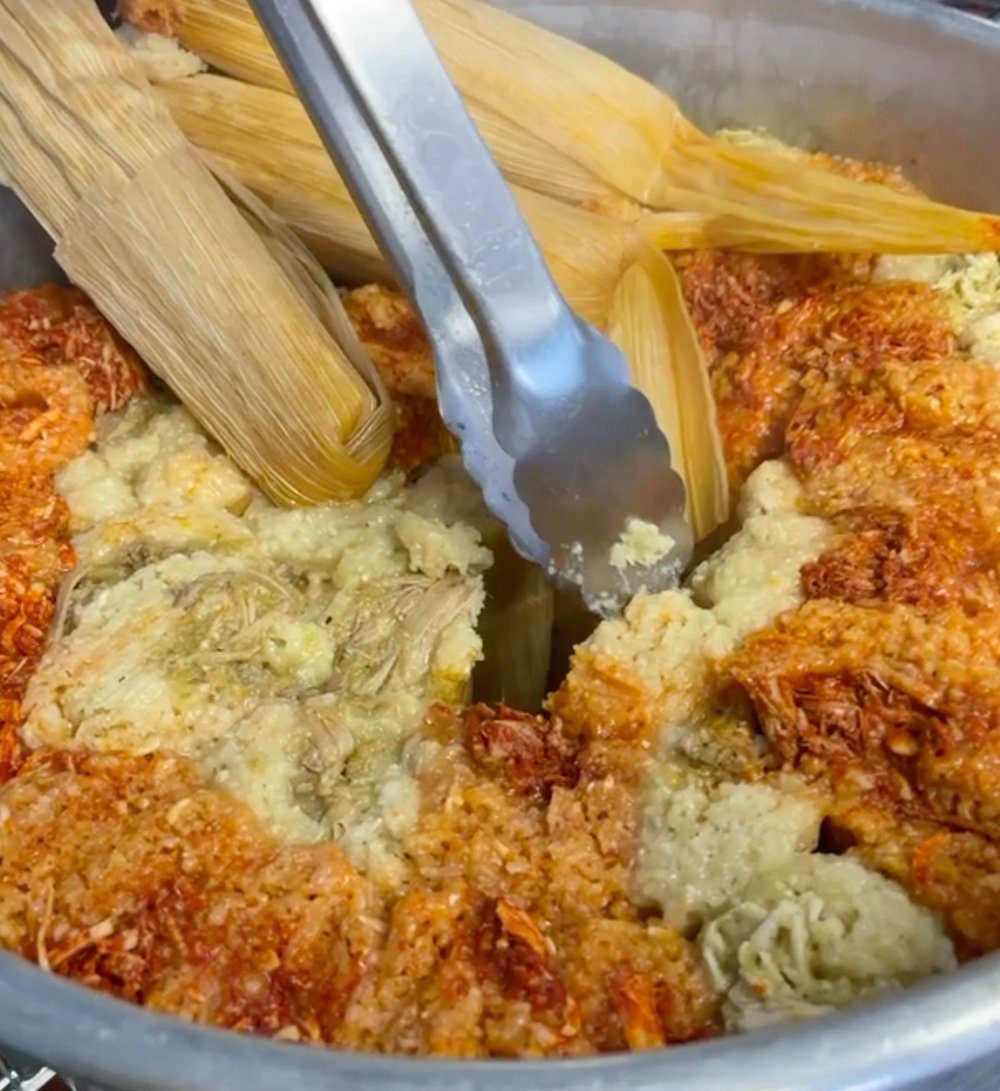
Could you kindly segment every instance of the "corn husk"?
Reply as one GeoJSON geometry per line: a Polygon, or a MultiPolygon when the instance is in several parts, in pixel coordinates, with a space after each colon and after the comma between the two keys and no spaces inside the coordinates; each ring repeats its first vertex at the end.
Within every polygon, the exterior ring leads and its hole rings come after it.
{"type": "MultiPolygon", "coordinates": [[[[389,270],[300,102],[291,95],[226,77],[204,74],[165,83],[156,90],[189,140],[223,164],[285,220],[338,278],[359,283],[389,280],[389,270]]],[[[603,325],[621,271],[633,260],[641,236],[636,225],[623,219],[600,215],[515,186],[514,195],[548,261],[551,272],[572,306],[588,320],[603,325]]]]}
{"type": "MultiPolygon", "coordinates": [[[[656,88],[610,60],[574,42],[487,5],[443,0],[416,0],[418,12],[458,88],[470,103],[481,105],[517,124],[529,117],[533,131],[549,145],[581,165],[616,189],[645,205],[653,203],[662,157],[681,114],[675,104],[656,88]]],[[[218,0],[198,0],[214,7],[218,0]]]]}
{"type": "Polygon", "coordinates": [[[670,443],[672,463],[685,481],[687,492],[687,518],[697,539],[703,539],[730,516],[730,505],[727,473],[707,367],[698,337],[689,317],[676,273],[666,257],[650,249],[622,275],[608,319],[608,333],[629,360],[634,383],[646,393],[657,415],[657,422],[670,443]]]}
{"type": "MultiPolygon", "coordinates": [[[[648,394],[673,450],[676,465],[688,485],[689,516],[697,534],[709,533],[728,513],[727,481],[704,362],[671,266],[643,241],[644,227],[631,208],[616,198],[615,215],[599,215],[515,186],[513,192],[546,256],[550,269],[572,306],[587,319],[611,331],[631,362],[635,381],[648,394]],[[701,416],[700,425],[682,418],[701,416]]],[[[300,102],[288,93],[223,76],[199,75],[164,82],[157,90],[188,137],[232,171],[265,200],[342,280],[388,280],[389,272],[300,102]]],[[[673,235],[695,245],[706,236],[706,218],[697,214],[663,214],[663,223],[676,219],[673,235]]],[[[259,70],[243,56],[260,57],[250,46],[227,54],[235,71],[259,76],[259,70]]],[[[242,26],[233,40],[250,43],[261,33],[242,26]]],[[[239,3],[212,0],[230,13],[240,11],[239,3]]],[[[229,24],[223,19],[221,41],[230,39],[229,24]]],[[[184,10],[197,16],[202,0],[184,10]]],[[[208,54],[218,64],[219,52],[208,54]]]]}
{"type": "Polygon", "coordinates": [[[292,228],[327,268],[340,278],[357,282],[386,281],[390,271],[300,103],[293,97],[265,90],[226,77],[200,75],[158,86],[156,90],[189,140],[205,151],[266,202],[273,212],[292,228]]]}
{"type": "Polygon", "coordinates": [[[806,160],[795,160],[763,144],[741,144],[705,134],[692,124],[668,95],[595,52],[477,0],[415,0],[419,12],[463,95],[515,122],[529,116],[536,135],[625,194],[648,207],[734,218],[742,224],[726,224],[734,245],[758,250],[765,239],[767,249],[902,252],[963,252],[1000,249],[1000,217],[961,210],[875,184],[844,178],[806,160]]]}
{"type": "Polygon", "coordinates": [[[89,0],[0,0],[0,166],[18,193],[56,240],[56,259],[210,431],[275,501],[293,503],[358,495],[371,484],[384,463],[392,439],[386,400],[335,341],[339,304],[299,246],[261,207],[236,207],[149,89],[141,70],[118,43],[89,0]]]}
{"type": "Polygon", "coordinates": [[[293,283],[300,295],[333,338],[337,346],[376,396],[378,406],[360,425],[352,442],[358,442],[365,432],[383,428],[383,419],[391,415],[389,396],[379,372],[361,341],[349,317],[339,294],[322,266],[300,242],[292,230],[249,190],[217,162],[208,159],[207,164],[213,176],[246,222],[265,246],[272,257],[293,283]]]}
{"type": "MultiPolygon", "coordinates": [[[[188,49],[220,71],[245,82],[288,93],[294,91],[287,76],[245,0],[186,0],[177,7],[173,24],[179,41],[188,49]]],[[[520,124],[478,103],[469,103],[470,113],[509,181],[558,198],[581,203],[614,195],[614,189],[573,159],[560,153],[520,124]]],[[[144,22],[137,3],[126,8],[140,24],[144,22]]]]}
{"type": "MultiPolygon", "coordinates": [[[[415,6],[507,177],[546,194],[584,201],[619,193],[651,209],[698,213],[725,221],[713,233],[714,244],[763,251],[975,252],[1000,250],[1000,218],[954,208],[875,184],[841,177],[806,159],[795,159],[763,143],[739,143],[703,133],[684,116],[676,102],[659,89],[592,50],[477,0],[417,0],[415,6]]],[[[254,82],[285,87],[285,79],[245,0],[157,0],[154,11],[168,10],[170,27],[184,44],[223,71],[254,82]]],[[[130,0],[125,10],[141,25],[146,17],[147,0],[130,0]]],[[[672,235],[664,233],[661,245],[673,246],[672,235]]]]}
{"type": "MultiPolygon", "coordinates": [[[[728,512],[726,477],[714,421],[714,405],[699,345],[669,261],[642,243],[638,228],[622,219],[598,215],[516,188],[516,197],[545,254],[552,273],[574,308],[589,320],[614,331],[633,368],[633,378],[651,400],[689,488],[690,513],[696,533],[708,533],[728,512]],[[688,437],[684,438],[681,417],[701,418],[702,424],[687,421],[688,437]]],[[[386,280],[389,273],[300,103],[290,95],[220,76],[200,75],[164,84],[157,89],[186,134],[266,199],[272,209],[288,222],[341,279],[386,280]]],[[[702,218],[681,215],[686,231],[704,233],[702,218]]]]}
{"type": "Polygon", "coordinates": [[[543,570],[519,557],[500,527],[484,537],[484,542],[493,552],[494,563],[484,574],[485,604],[477,626],[483,643],[483,657],[473,673],[473,691],[476,699],[492,704],[504,703],[527,712],[539,712],[546,694],[552,643],[553,611],[553,588],[543,570]]]}

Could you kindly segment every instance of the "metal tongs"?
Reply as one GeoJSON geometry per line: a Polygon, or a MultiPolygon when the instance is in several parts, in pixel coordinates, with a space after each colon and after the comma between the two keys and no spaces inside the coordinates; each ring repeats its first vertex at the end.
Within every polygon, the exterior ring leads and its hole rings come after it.
{"type": "Polygon", "coordinates": [[[602,615],[615,612],[635,593],[673,587],[690,558],[693,538],[684,517],[685,485],[671,466],[669,448],[645,396],[631,384],[628,362],[612,343],[573,313],[557,288],[511,194],[408,0],[251,0],[254,9],[373,234],[423,319],[434,348],[440,410],[447,426],[461,442],[464,464],[521,555],[543,566],[555,580],[577,583],[589,608],[602,615]],[[662,549],[656,556],[630,555],[627,547],[611,555],[635,519],[660,529],[662,549]]]}

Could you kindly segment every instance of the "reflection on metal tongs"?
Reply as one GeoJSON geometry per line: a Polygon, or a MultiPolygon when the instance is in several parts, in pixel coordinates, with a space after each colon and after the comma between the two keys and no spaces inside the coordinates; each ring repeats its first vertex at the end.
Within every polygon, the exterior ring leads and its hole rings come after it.
{"type": "Polygon", "coordinates": [[[599,613],[615,612],[640,587],[652,592],[674,585],[690,556],[693,541],[684,517],[685,486],[670,464],[670,450],[645,396],[631,384],[627,361],[614,345],[573,313],[559,292],[512,197],[408,0],[251,0],[257,14],[377,240],[420,313],[434,346],[440,407],[445,423],[461,442],[464,463],[521,554],[545,567],[555,579],[579,584],[589,607],[599,613]],[[647,564],[611,565],[610,552],[633,519],[654,524],[663,534],[663,554],[647,564]]]}

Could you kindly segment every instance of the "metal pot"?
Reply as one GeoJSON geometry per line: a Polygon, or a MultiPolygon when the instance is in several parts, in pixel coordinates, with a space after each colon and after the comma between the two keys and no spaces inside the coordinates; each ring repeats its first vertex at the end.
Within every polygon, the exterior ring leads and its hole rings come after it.
{"type": "MultiPolygon", "coordinates": [[[[1000,961],[994,956],[895,997],[803,1026],[656,1052],[573,1061],[523,1062],[447,1062],[375,1057],[277,1043],[191,1026],[86,991],[8,955],[0,955],[0,1044],[41,1059],[85,1085],[117,1091],[271,1091],[284,1088],[401,1091],[415,1087],[494,1091],[513,1086],[541,1091],[645,1091],[665,1087],[694,1091],[849,1091],[912,1087],[974,1091],[996,1085],[995,1060],[947,1079],[943,1076],[1000,1048],[1000,961]]],[[[762,125],[777,135],[849,154],[896,162],[936,196],[1000,213],[1000,30],[983,21],[911,0],[508,0],[508,6],[608,53],[671,91],[701,125],[762,125]]],[[[0,197],[0,288],[24,286],[52,274],[46,239],[7,194],[0,197]]]]}

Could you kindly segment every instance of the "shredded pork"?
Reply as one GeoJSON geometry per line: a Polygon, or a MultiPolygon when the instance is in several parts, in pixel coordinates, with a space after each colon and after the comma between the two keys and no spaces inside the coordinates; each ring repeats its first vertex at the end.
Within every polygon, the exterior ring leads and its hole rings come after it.
{"type": "Polygon", "coordinates": [[[689,944],[662,922],[641,919],[627,897],[628,865],[635,831],[631,803],[640,738],[588,738],[590,727],[479,707],[460,718],[443,708],[433,715],[419,741],[424,813],[407,841],[411,872],[395,893],[379,892],[333,844],[284,848],[266,834],[249,807],[207,785],[189,760],[162,753],[143,756],[39,749],[0,793],[0,942],[58,973],[135,1002],[215,1025],[355,1048],[459,1056],[551,1055],[655,1046],[712,1033],[713,995],[689,944]],[[499,746],[514,759],[522,778],[514,784],[496,760],[499,746]]]}
{"type": "MultiPolygon", "coordinates": [[[[139,429],[114,453],[99,420],[97,448],[60,469],[68,507],[49,474],[79,451],[49,446],[51,400],[15,397],[0,403],[0,440],[12,454],[0,477],[0,943],[54,972],[159,1010],[234,1029],[372,1051],[468,1057],[561,1056],[655,1047],[817,1014],[901,987],[1000,945],[1000,631],[997,599],[1000,370],[974,358],[1000,316],[1000,277],[989,262],[835,256],[765,257],[704,252],[677,257],[684,292],[708,359],[731,480],[741,489],[736,532],[678,591],[639,598],[577,649],[570,673],[540,716],[487,705],[425,707],[435,690],[423,686],[385,751],[382,711],[335,731],[346,679],[285,628],[267,653],[306,675],[266,693],[201,749],[197,737],[221,706],[216,697],[151,743],[154,705],[132,700],[74,657],[89,636],[110,640],[108,566],[122,587],[153,581],[162,620],[197,619],[207,593],[228,604],[247,557],[280,561],[242,602],[242,624],[255,624],[269,594],[294,605],[284,623],[334,625],[306,612],[334,561],[321,551],[338,512],[259,514],[241,478],[226,471],[188,421],[139,429]],[[350,801],[363,782],[368,810],[391,836],[393,866],[388,872],[362,851],[350,801]],[[275,838],[274,808],[253,795],[277,768],[304,825],[275,838]],[[73,611],[56,618],[56,590],[79,553],[87,562],[64,597],[73,611]],[[181,520],[187,546],[178,550],[177,494],[211,498],[181,520]],[[24,726],[24,691],[44,652],[38,700],[24,726]],[[322,714],[299,753],[298,703],[322,714]],[[110,719],[93,738],[74,716],[93,697],[85,715],[110,719]],[[48,625],[68,622],[73,631],[45,652],[48,625]],[[124,524],[143,548],[120,551],[124,524]],[[25,463],[31,445],[51,461],[40,467],[25,463]]],[[[58,378],[87,402],[71,442],[85,448],[96,419],[146,391],[140,367],[78,293],[49,289],[0,302],[0,359],[58,378]]],[[[372,285],[346,295],[345,306],[396,404],[396,466],[410,471],[449,450],[436,409],[432,355],[412,308],[397,294],[372,285]]],[[[366,508],[376,551],[439,583],[479,541],[468,527],[438,524],[440,501],[404,512],[391,504],[366,508]]],[[[224,657],[202,676],[253,688],[274,662],[235,661],[221,613],[208,631],[224,657]]],[[[817,156],[831,170],[906,189],[896,170],[817,156]]],[[[342,602],[343,654],[365,657],[361,604],[342,602]]],[[[143,667],[184,664],[190,688],[199,648],[176,640],[143,667]]],[[[170,5],[138,2],[130,14],[168,33],[170,5]]],[[[378,631],[403,664],[410,644],[389,613],[378,631]]],[[[387,676],[371,662],[357,676],[378,691],[387,676]]]]}
{"type": "MultiPolygon", "coordinates": [[[[991,949],[997,942],[997,915],[989,891],[995,879],[996,791],[1000,769],[990,756],[996,745],[997,606],[997,436],[1000,374],[993,363],[960,357],[947,297],[922,281],[905,281],[898,275],[871,285],[811,287],[796,301],[762,300],[755,321],[763,342],[715,358],[715,381],[731,470],[738,480],[762,458],[782,453],[802,484],[802,509],[827,521],[838,531],[831,544],[800,570],[806,603],[750,636],[732,656],[720,660],[720,684],[734,683],[750,698],[775,760],[827,791],[830,837],[907,887],[914,898],[942,914],[963,954],[991,949]]],[[[992,306],[1000,314],[1000,290],[992,306]]]]}

